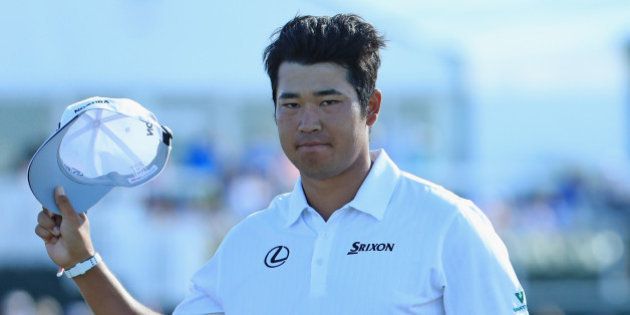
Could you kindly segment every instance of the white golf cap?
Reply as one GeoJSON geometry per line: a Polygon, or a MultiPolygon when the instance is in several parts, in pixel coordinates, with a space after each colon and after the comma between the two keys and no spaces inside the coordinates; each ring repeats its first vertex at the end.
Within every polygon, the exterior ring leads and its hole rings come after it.
{"type": "Polygon", "coordinates": [[[172,134],[167,127],[159,124],[155,115],[133,100],[122,98],[92,97],[69,105],[63,113],[57,130],[42,144],[33,157],[28,167],[28,180],[30,188],[37,200],[46,208],[57,213],[61,213],[54,201],[54,188],[62,185],[76,212],[85,212],[116,186],[136,186],[148,181],[157,175],[164,167],[170,155],[172,134]]]}

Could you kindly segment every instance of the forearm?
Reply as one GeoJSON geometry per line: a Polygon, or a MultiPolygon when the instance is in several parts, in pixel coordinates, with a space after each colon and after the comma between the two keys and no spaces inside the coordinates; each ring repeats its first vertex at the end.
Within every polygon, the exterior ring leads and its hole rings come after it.
{"type": "Polygon", "coordinates": [[[153,315],[157,313],[136,301],[125,289],[102,261],[90,261],[89,266],[79,264],[94,256],[95,252],[91,239],[88,218],[86,214],[76,212],[72,206],[62,187],[58,185],[54,192],[55,201],[62,214],[55,214],[44,208],[38,213],[38,224],[35,229],[35,233],[45,242],[46,251],[55,264],[66,269],[78,267],[75,273],[87,272],[72,278],[79,288],[84,299],[96,315],[105,314],[148,314],[153,315]]]}
{"type": "Polygon", "coordinates": [[[129,294],[103,262],[102,262],[82,275],[78,276],[73,279],[79,288],[82,295],[94,313],[95,315],[106,314],[158,314],[137,301],[129,294]]]}

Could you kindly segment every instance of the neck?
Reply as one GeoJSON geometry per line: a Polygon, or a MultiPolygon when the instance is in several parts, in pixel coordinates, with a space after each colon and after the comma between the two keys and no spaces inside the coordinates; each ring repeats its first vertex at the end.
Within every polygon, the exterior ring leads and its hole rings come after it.
{"type": "Polygon", "coordinates": [[[347,170],[333,177],[324,179],[315,179],[306,177],[302,177],[302,187],[309,205],[315,209],[322,217],[326,222],[332,214],[332,213],[354,199],[354,198],[370,169],[371,163],[369,152],[361,155],[347,170]]]}

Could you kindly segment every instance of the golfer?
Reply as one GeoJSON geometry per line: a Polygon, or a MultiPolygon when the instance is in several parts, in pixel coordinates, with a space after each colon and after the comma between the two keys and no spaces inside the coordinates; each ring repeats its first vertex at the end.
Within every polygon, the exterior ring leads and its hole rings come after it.
{"type": "MultiPolygon", "coordinates": [[[[377,121],[381,108],[382,93],[375,86],[384,39],[373,26],[356,15],[341,14],[333,16],[297,16],[281,28],[264,52],[264,62],[271,84],[277,130],[283,151],[301,174],[291,192],[275,197],[267,208],[251,215],[231,229],[214,255],[191,279],[190,292],[175,310],[175,314],[479,314],[527,314],[526,298],[509,260],[508,252],[487,218],[474,204],[435,184],[400,170],[383,149],[369,151],[370,129],[377,121]]],[[[155,313],[131,297],[101,259],[91,241],[88,217],[76,211],[60,186],[54,193],[61,217],[45,209],[39,213],[36,233],[45,241],[47,253],[76,283],[88,304],[96,314],[151,314],[155,313]]],[[[152,263],[139,257],[138,264],[152,263]]]]}

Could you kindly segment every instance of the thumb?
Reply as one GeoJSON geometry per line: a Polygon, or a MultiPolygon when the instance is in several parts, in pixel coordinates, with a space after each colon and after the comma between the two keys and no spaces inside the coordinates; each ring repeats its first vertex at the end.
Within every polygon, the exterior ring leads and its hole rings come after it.
{"type": "Polygon", "coordinates": [[[60,210],[63,218],[69,220],[73,222],[78,222],[80,217],[75,211],[73,207],[62,186],[56,186],[54,192],[54,196],[55,202],[60,210]]]}

